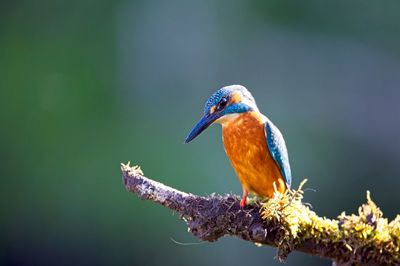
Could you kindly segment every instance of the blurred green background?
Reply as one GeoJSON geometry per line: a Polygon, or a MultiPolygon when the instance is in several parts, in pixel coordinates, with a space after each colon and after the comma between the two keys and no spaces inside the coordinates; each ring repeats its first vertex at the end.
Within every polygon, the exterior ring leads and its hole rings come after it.
{"type": "MultiPolygon", "coordinates": [[[[146,175],[182,190],[203,195],[211,193],[241,193],[240,185],[223,151],[219,126],[214,126],[189,145],[183,145],[184,138],[201,114],[204,102],[214,90],[226,85],[239,83],[248,87],[255,97],[260,108],[283,132],[288,146],[296,188],[304,177],[309,179],[307,186],[317,190],[306,192],[306,199],[321,216],[335,217],[343,211],[354,212],[365,199],[365,191],[370,189],[373,198],[391,220],[399,211],[400,101],[400,1],[388,1],[284,1],[3,1],[0,10],[0,115],[1,127],[0,150],[1,179],[0,194],[0,263],[8,265],[280,265],[274,258],[275,248],[259,247],[242,240],[226,237],[215,243],[202,243],[198,245],[178,245],[170,238],[186,243],[196,243],[179,217],[163,207],[140,200],[123,189],[119,164],[128,161],[141,165],[146,175]]],[[[287,265],[330,265],[329,261],[294,252],[287,261],[287,265]]]]}

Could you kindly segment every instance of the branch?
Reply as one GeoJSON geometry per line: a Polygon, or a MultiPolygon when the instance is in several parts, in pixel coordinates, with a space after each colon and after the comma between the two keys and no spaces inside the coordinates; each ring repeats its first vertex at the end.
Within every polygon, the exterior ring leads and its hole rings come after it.
{"type": "Polygon", "coordinates": [[[128,164],[121,164],[124,185],[128,191],[134,193],[143,200],[149,200],[160,204],[180,214],[182,219],[187,223],[190,232],[200,239],[212,242],[225,235],[235,236],[257,244],[278,247],[278,257],[281,261],[285,259],[291,251],[295,250],[321,257],[331,259],[335,265],[400,265],[400,214],[390,223],[382,217],[382,213],[372,201],[367,193],[368,202],[360,207],[358,215],[346,215],[342,213],[336,221],[319,217],[307,206],[301,202],[302,196],[301,188],[296,191],[290,191],[286,194],[264,202],[255,202],[241,209],[239,205],[239,198],[235,195],[227,195],[223,196],[214,194],[206,197],[194,195],[180,191],[145,177],[139,167],[132,167],[128,164]]]}

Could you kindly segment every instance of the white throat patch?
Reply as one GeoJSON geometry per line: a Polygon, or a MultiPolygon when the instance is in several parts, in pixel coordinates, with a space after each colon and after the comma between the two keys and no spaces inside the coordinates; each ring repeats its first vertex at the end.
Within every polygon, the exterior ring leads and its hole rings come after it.
{"type": "Polygon", "coordinates": [[[238,117],[239,117],[240,114],[236,113],[231,113],[233,114],[227,114],[221,117],[215,121],[215,122],[220,124],[224,126],[224,124],[228,123],[234,120],[238,117]]]}

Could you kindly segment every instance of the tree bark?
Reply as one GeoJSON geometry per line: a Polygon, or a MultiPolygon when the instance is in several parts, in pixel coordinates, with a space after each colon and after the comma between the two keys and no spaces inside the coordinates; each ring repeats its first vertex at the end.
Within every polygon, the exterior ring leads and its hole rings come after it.
{"type": "Polygon", "coordinates": [[[301,216],[291,209],[289,214],[284,212],[284,208],[279,203],[276,212],[266,211],[262,202],[255,202],[240,209],[239,197],[235,195],[221,195],[199,196],[183,192],[170,187],[145,177],[139,167],[132,167],[128,164],[121,164],[124,185],[129,192],[133,192],[140,198],[158,203],[180,214],[182,219],[186,222],[190,232],[199,239],[212,242],[225,235],[233,236],[262,245],[278,247],[278,259],[284,261],[291,251],[295,250],[321,257],[331,259],[335,265],[400,265],[399,247],[400,243],[400,216],[390,223],[382,217],[382,213],[368,197],[368,203],[360,207],[359,215],[347,216],[343,214],[336,220],[331,220],[319,217],[306,206],[301,203],[301,216]]]}

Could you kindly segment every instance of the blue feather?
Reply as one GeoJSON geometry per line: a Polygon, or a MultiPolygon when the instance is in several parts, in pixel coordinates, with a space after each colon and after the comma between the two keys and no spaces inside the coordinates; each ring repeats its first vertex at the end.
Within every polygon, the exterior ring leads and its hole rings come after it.
{"type": "MultiPolygon", "coordinates": [[[[207,101],[204,107],[204,113],[208,114],[209,113],[211,108],[216,105],[220,101],[222,97],[229,98],[232,93],[236,91],[237,91],[241,92],[242,96],[250,101],[255,103],[255,101],[253,97],[249,91],[244,87],[240,85],[229,85],[231,86],[226,86],[220,89],[213,93],[207,101]]],[[[249,111],[251,108],[246,105],[242,103],[238,103],[231,107],[227,112],[228,113],[240,113],[249,111]]]]}
{"type": "Polygon", "coordinates": [[[288,154],[285,142],[281,133],[277,127],[269,120],[265,124],[265,128],[268,148],[271,155],[278,165],[281,173],[289,189],[290,187],[292,178],[291,174],[291,170],[289,162],[288,154]]]}

